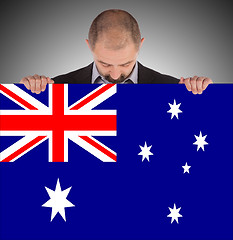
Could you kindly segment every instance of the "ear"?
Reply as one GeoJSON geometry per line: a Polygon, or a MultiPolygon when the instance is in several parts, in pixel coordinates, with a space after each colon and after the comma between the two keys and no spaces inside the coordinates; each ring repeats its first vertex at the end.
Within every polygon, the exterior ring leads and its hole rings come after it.
{"type": "Polygon", "coordinates": [[[91,50],[90,45],[88,39],[85,39],[86,43],[90,50],[91,50]]]}
{"type": "Polygon", "coordinates": [[[145,39],[143,38],[141,39],[140,48],[141,48],[143,43],[145,39]]]}

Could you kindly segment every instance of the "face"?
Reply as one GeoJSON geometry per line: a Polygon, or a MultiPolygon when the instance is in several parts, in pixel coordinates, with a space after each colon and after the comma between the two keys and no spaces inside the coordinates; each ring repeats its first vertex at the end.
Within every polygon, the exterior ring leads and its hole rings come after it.
{"type": "MultiPolygon", "coordinates": [[[[139,49],[134,46],[136,45],[132,42],[127,43],[125,47],[115,50],[106,47],[106,44],[104,44],[104,41],[98,41],[95,45],[95,46],[94,50],[91,50],[98,70],[101,75],[107,80],[110,82],[117,83],[124,81],[131,73],[136,62],[137,57],[138,55],[139,49]]],[[[86,40],[89,47],[91,49],[89,45],[88,40],[86,40]]],[[[142,43],[144,39],[141,40],[141,45],[143,44],[142,43]]]]}

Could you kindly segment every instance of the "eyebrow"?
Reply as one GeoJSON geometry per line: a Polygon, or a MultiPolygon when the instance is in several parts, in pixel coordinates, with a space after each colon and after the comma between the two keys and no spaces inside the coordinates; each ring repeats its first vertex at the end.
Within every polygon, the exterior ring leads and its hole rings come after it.
{"type": "MultiPolygon", "coordinates": [[[[120,64],[120,66],[126,65],[131,63],[135,60],[130,60],[132,61],[129,61],[123,64],[120,64]]],[[[96,60],[100,63],[105,64],[111,66],[113,65],[111,64],[109,64],[104,62],[100,60],[96,60]]]]}

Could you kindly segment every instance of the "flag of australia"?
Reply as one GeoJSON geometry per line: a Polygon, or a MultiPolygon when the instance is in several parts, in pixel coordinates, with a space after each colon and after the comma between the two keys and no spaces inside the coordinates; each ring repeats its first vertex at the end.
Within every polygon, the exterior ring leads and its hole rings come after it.
{"type": "Polygon", "coordinates": [[[200,95],[195,95],[187,91],[183,85],[105,84],[101,85],[93,84],[50,84],[45,91],[38,95],[30,92],[22,84],[1,84],[0,92],[0,240],[25,239],[136,239],[233,239],[233,165],[233,84],[213,84],[200,95]]]}

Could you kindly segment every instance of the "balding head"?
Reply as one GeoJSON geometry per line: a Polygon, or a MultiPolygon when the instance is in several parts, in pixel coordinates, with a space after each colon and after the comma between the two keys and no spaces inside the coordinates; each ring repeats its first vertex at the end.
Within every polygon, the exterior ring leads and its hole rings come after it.
{"type": "Polygon", "coordinates": [[[134,17],[127,12],[122,10],[112,9],[103,12],[98,15],[93,21],[89,30],[88,39],[89,37],[89,43],[92,50],[95,48],[96,42],[100,41],[104,44],[107,49],[117,50],[126,47],[128,43],[133,42],[135,45],[136,49],[139,49],[141,41],[141,36],[138,24],[134,17]]]}

